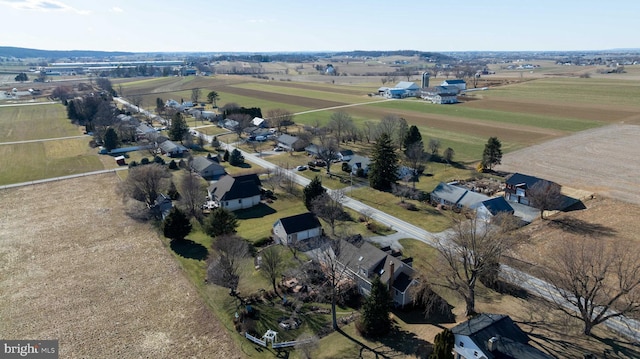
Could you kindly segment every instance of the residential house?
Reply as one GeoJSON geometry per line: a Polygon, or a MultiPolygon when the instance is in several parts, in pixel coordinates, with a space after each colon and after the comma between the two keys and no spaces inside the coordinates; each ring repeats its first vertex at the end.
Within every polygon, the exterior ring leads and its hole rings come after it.
{"type": "Polygon", "coordinates": [[[172,201],[169,197],[163,194],[159,194],[150,209],[164,220],[171,210],[173,206],[172,201]]]}
{"type": "Polygon", "coordinates": [[[166,155],[170,157],[181,157],[184,153],[188,152],[188,149],[182,145],[181,144],[177,144],[169,140],[167,140],[159,144],[159,149],[161,150],[162,154],[166,155]]]}
{"type": "Polygon", "coordinates": [[[231,119],[225,119],[223,123],[223,127],[229,130],[233,131],[239,126],[239,122],[231,119]]]}
{"type": "Polygon", "coordinates": [[[344,267],[351,278],[355,281],[359,291],[363,295],[369,295],[371,290],[371,282],[377,275],[388,288],[395,305],[401,307],[411,303],[412,299],[410,288],[418,283],[414,278],[414,272],[411,258],[401,259],[401,252],[396,252],[387,247],[380,249],[368,242],[361,240],[355,243],[351,243],[341,239],[340,246],[340,252],[337,259],[340,265],[344,267]]]}
{"type": "Polygon", "coordinates": [[[243,209],[250,208],[259,204],[261,197],[261,183],[257,173],[237,176],[226,175],[222,177],[208,188],[208,194],[210,201],[214,202],[217,206],[225,208],[232,211],[243,209]]]}
{"type": "Polygon", "coordinates": [[[279,219],[279,220],[274,223],[272,231],[276,241],[286,245],[296,245],[302,241],[319,238],[323,233],[321,224],[316,216],[310,212],[304,213],[279,219]]]}
{"type": "Polygon", "coordinates": [[[113,159],[116,161],[117,165],[122,166],[126,165],[126,159],[124,155],[120,155],[122,156],[117,156],[113,159]]]}
{"type": "Polygon", "coordinates": [[[479,203],[488,200],[488,196],[475,192],[463,187],[457,186],[453,183],[446,183],[440,182],[430,194],[431,202],[454,208],[462,209],[465,208],[470,209],[479,203]]]}
{"type": "Polygon", "coordinates": [[[536,177],[518,173],[515,173],[506,179],[505,184],[505,189],[504,194],[505,198],[509,201],[527,205],[530,205],[530,201],[527,195],[530,188],[542,179],[536,177]]]}
{"type": "Polygon", "coordinates": [[[454,347],[455,359],[498,359],[502,358],[511,359],[549,359],[553,357],[530,345],[528,336],[515,324],[509,316],[496,314],[481,314],[451,328],[455,338],[454,347]]]}
{"type": "Polygon", "coordinates": [[[190,165],[192,170],[196,172],[203,178],[207,180],[217,180],[222,176],[226,174],[225,168],[221,165],[215,160],[202,156],[197,156],[199,157],[194,157],[190,165]]]}
{"type": "Polygon", "coordinates": [[[453,79],[449,80],[444,80],[441,84],[441,86],[454,86],[458,87],[460,91],[465,91],[466,89],[466,83],[464,80],[460,79],[453,79]]]}
{"type": "Polygon", "coordinates": [[[351,167],[351,171],[353,174],[357,174],[358,170],[362,169],[364,175],[366,176],[368,172],[369,166],[371,163],[371,158],[358,155],[353,155],[351,159],[347,162],[350,167],[351,167]]]}
{"type": "Polygon", "coordinates": [[[140,123],[136,128],[136,136],[138,141],[142,139],[150,140],[154,142],[158,135],[158,131],[154,128],[150,126],[145,123],[140,123]]]}
{"type": "Polygon", "coordinates": [[[351,150],[346,149],[348,150],[342,150],[338,152],[337,156],[339,161],[347,162],[351,160],[354,155],[354,152],[351,150]]]}
{"type": "Polygon", "coordinates": [[[298,137],[285,134],[283,134],[278,137],[277,142],[278,142],[278,146],[288,151],[300,151],[304,150],[308,143],[307,141],[303,140],[298,137]]]}
{"type": "Polygon", "coordinates": [[[458,102],[458,94],[460,93],[460,89],[456,86],[436,86],[422,89],[421,92],[420,97],[425,100],[429,101],[435,104],[452,104],[458,102]]]}
{"type": "Polygon", "coordinates": [[[514,214],[514,210],[510,204],[502,197],[496,197],[477,203],[471,206],[471,208],[476,211],[476,216],[483,220],[489,221],[496,216],[501,213],[506,213],[512,215],[514,214]]]}
{"type": "Polygon", "coordinates": [[[252,121],[251,120],[251,125],[257,127],[263,128],[266,127],[267,123],[265,119],[258,117],[254,117],[252,121]]]}

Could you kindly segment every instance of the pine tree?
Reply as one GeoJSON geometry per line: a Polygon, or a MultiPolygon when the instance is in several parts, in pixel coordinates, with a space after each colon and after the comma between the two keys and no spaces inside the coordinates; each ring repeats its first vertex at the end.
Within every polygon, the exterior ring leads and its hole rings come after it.
{"type": "Polygon", "coordinates": [[[236,166],[240,165],[244,163],[244,158],[241,153],[238,149],[234,149],[231,153],[229,159],[229,163],[234,166],[236,166]]]}
{"type": "Polygon", "coordinates": [[[107,151],[110,151],[116,148],[117,148],[119,140],[116,132],[113,128],[109,127],[106,131],[104,137],[104,146],[107,151]]]}
{"type": "Polygon", "coordinates": [[[169,136],[171,140],[176,141],[182,141],[184,137],[188,132],[189,128],[181,113],[177,112],[172,118],[171,124],[169,128],[169,136]]]}
{"type": "Polygon", "coordinates": [[[422,142],[422,137],[417,126],[413,125],[411,126],[410,126],[408,131],[405,137],[403,142],[403,146],[405,150],[405,153],[414,144],[422,142]]]}
{"type": "Polygon", "coordinates": [[[303,189],[303,200],[307,209],[311,210],[313,200],[326,192],[325,188],[322,185],[321,179],[316,175],[312,181],[303,189]]]}
{"type": "Polygon", "coordinates": [[[398,178],[398,158],[394,147],[388,134],[384,133],[377,139],[372,156],[372,161],[369,167],[369,181],[372,188],[380,190],[390,190],[392,184],[396,182],[398,178]]]}
{"type": "Polygon", "coordinates": [[[502,153],[501,147],[501,143],[497,137],[490,137],[484,149],[482,157],[482,164],[483,168],[487,168],[491,171],[493,166],[501,163],[502,153]]]}
{"type": "Polygon", "coordinates": [[[191,232],[192,226],[189,220],[185,214],[180,210],[176,207],[173,207],[163,222],[163,232],[164,236],[173,240],[182,240],[191,232]]]}
{"type": "Polygon", "coordinates": [[[361,327],[365,334],[371,337],[378,337],[387,334],[391,328],[391,320],[389,314],[392,308],[392,300],[386,285],[381,282],[380,278],[376,276],[371,283],[371,290],[362,307],[361,320],[361,327]]]}
{"type": "Polygon", "coordinates": [[[454,334],[450,330],[445,328],[444,330],[436,335],[434,341],[434,345],[432,353],[429,355],[429,359],[454,359],[453,351],[455,340],[454,334]]]}
{"type": "Polygon", "coordinates": [[[211,211],[211,212],[207,218],[205,224],[205,231],[208,235],[212,237],[216,237],[225,234],[229,234],[236,233],[236,230],[239,224],[236,217],[234,213],[222,207],[219,207],[211,211]]]}
{"type": "Polygon", "coordinates": [[[228,162],[230,157],[230,154],[228,150],[225,150],[224,154],[223,155],[223,161],[228,162]]]}

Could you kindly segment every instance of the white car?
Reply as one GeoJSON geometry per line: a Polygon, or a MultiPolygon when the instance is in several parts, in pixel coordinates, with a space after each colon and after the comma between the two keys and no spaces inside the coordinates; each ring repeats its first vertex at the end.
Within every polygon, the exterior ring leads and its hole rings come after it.
{"type": "Polygon", "coordinates": [[[303,165],[299,165],[301,166],[297,166],[296,169],[298,171],[303,171],[307,169],[307,166],[303,165]]]}

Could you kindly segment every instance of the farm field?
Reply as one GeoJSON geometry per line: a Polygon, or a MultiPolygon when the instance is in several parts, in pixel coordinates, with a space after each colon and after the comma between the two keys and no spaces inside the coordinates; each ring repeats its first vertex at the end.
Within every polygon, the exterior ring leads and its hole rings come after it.
{"type": "Polygon", "coordinates": [[[503,156],[502,163],[496,169],[500,171],[515,172],[522,172],[554,181],[560,184],[593,192],[597,194],[640,205],[640,186],[637,179],[640,175],[640,159],[635,154],[640,152],[640,125],[617,124],[582,132],[569,136],[532,146],[503,156]]]}
{"type": "Polygon", "coordinates": [[[242,358],[228,332],[209,311],[196,291],[150,225],[141,225],[125,215],[122,202],[114,193],[119,178],[109,174],[0,191],[0,203],[4,204],[0,226],[0,282],[0,315],[3,319],[0,327],[4,337],[60,339],[60,356],[66,358],[131,358],[148,357],[161,358],[210,357],[213,352],[219,357],[242,358]]]}
{"type": "Polygon", "coordinates": [[[0,107],[0,142],[6,142],[30,140],[62,137],[82,135],[82,131],[79,126],[74,125],[67,119],[66,110],[64,106],[60,104],[48,104],[44,105],[36,105],[20,106],[0,107]]]}

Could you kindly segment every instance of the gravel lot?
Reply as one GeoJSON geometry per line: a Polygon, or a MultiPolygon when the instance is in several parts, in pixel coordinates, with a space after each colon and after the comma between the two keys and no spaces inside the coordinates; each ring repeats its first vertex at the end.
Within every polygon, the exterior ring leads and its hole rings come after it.
{"type": "Polygon", "coordinates": [[[7,339],[60,339],[60,358],[236,358],[241,357],[227,330],[210,312],[169,251],[164,246],[151,226],[138,224],[124,215],[122,202],[113,191],[119,179],[113,173],[0,191],[0,276],[0,337],[7,339]]]}

